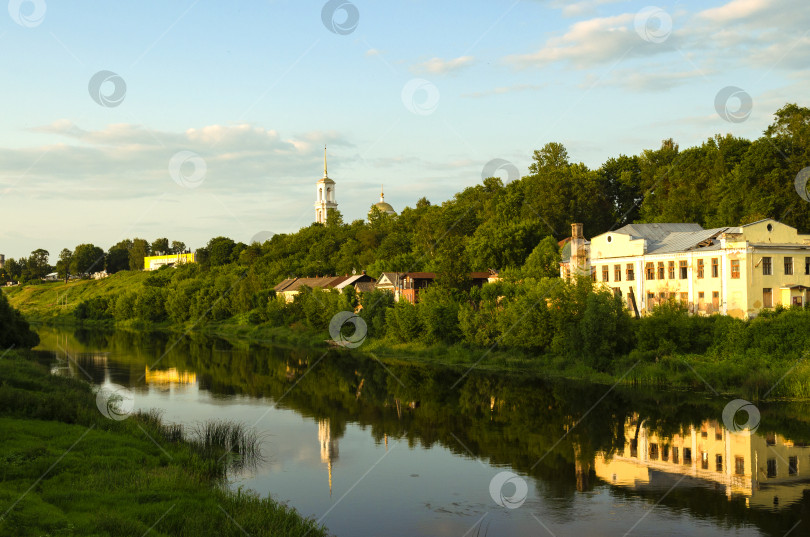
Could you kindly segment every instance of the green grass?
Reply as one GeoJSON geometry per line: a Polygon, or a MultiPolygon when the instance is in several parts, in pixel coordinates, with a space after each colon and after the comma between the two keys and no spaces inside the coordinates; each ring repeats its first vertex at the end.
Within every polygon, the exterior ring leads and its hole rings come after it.
{"type": "Polygon", "coordinates": [[[75,324],[76,320],[73,316],[73,311],[79,303],[92,298],[109,296],[139,289],[148,276],[149,272],[135,271],[123,271],[101,280],[75,280],[65,284],[64,281],[12,287],[3,289],[11,305],[31,321],[65,324],[75,324]]]}
{"type": "Polygon", "coordinates": [[[258,449],[255,434],[238,424],[216,422],[202,427],[212,432],[206,440],[193,432],[185,440],[180,427],[163,424],[156,412],[134,415],[123,421],[106,420],[95,407],[95,397],[86,383],[50,375],[47,368],[12,352],[0,360],[0,509],[0,535],[28,536],[55,535],[107,536],[130,535],[224,535],[229,536],[256,535],[326,535],[325,530],[283,504],[242,490],[234,492],[225,487],[222,477],[234,458],[223,457],[229,449],[239,454],[236,465],[255,460],[258,449]]]}

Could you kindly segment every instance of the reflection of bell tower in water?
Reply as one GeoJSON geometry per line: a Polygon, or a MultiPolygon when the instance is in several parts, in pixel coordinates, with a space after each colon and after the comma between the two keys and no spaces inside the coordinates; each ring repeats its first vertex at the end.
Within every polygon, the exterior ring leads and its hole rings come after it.
{"type": "Polygon", "coordinates": [[[326,463],[328,468],[329,484],[329,491],[331,497],[332,489],[332,464],[338,457],[339,451],[337,438],[332,440],[330,423],[330,419],[323,419],[318,422],[319,429],[318,436],[320,447],[320,452],[321,462],[326,463]]]}

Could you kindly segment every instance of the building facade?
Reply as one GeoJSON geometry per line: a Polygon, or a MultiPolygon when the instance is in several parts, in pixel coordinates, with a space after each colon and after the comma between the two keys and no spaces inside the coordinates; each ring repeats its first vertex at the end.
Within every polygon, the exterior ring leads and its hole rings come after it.
{"type": "Polygon", "coordinates": [[[181,254],[174,254],[155,256],[148,256],[144,257],[144,270],[150,271],[152,270],[156,270],[164,266],[175,266],[187,263],[196,263],[196,253],[183,253],[181,254]]]}
{"type": "Polygon", "coordinates": [[[633,224],[593,237],[590,242],[585,241],[577,224],[572,225],[571,247],[566,246],[561,264],[561,276],[568,277],[574,274],[586,275],[625,299],[629,309],[643,313],[666,301],[673,300],[685,304],[691,312],[701,314],[721,313],[740,318],[751,318],[764,308],[802,306],[807,304],[810,287],[810,235],[799,234],[796,229],[771,219],[765,219],[744,226],[704,229],[697,224],[633,224]]]}
{"type": "Polygon", "coordinates": [[[324,149],[324,172],[323,176],[318,182],[316,186],[315,221],[317,223],[325,224],[328,216],[328,211],[337,209],[338,205],[335,198],[335,182],[327,176],[326,146],[324,149]]]}

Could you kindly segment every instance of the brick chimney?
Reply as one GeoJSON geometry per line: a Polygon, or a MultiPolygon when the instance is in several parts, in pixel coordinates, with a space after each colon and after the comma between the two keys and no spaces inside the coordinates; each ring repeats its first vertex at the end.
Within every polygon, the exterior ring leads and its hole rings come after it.
{"type": "Polygon", "coordinates": [[[571,246],[570,263],[570,271],[572,275],[577,274],[584,275],[587,267],[588,255],[585,246],[585,241],[583,233],[583,223],[571,223],[572,232],[570,246],[571,246]]]}

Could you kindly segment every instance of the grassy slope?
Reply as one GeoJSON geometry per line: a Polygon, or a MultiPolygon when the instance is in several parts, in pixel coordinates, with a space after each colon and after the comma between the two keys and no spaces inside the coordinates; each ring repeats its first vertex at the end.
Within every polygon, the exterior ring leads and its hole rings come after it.
{"type": "Polygon", "coordinates": [[[31,362],[12,351],[0,361],[0,535],[92,535],[107,536],[130,535],[244,535],[242,528],[251,535],[325,535],[324,531],[282,504],[241,492],[235,493],[219,486],[217,480],[211,477],[214,460],[201,455],[184,442],[170,442],[153,421],[141,416],[133,416],[121,422],[105,419],[97,409],[89,386],[76,380],[52,376],[45,366],[31,362]],[[147,433],[162,447],[157,447],[147,433]]]}
{"type": "Polygon", "coordinates": [[[35,285],[20,286],[3,289],[12,306],[20,311],[29,319],[35,321],[74,323],[72,312],[80,302],[99,296],[115,295],[140,288],[149,274],[145,272],[123,271],[102,280],[78,280],[67,283],[61,282],[52,282],[35,285]]]}

